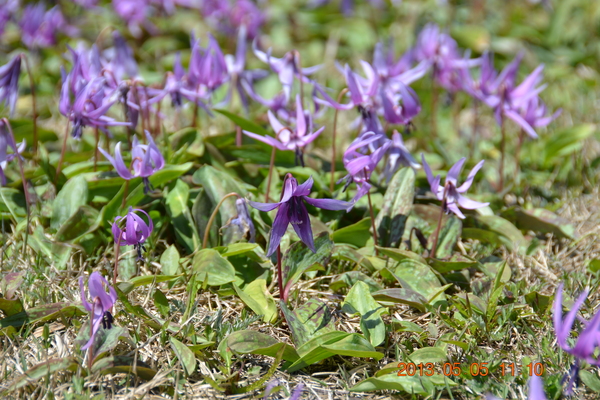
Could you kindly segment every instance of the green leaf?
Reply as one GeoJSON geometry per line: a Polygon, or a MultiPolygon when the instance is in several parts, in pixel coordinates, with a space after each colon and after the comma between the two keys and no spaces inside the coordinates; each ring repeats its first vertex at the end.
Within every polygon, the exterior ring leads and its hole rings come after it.
{"type": "Polygon", "coordinates": [[[293,347],[287,344],[283,343],[272,337],[262,333],[250,330],[242,330],[231,333],[225,340],[227,345],[233,352],[244,354],[255,354],[275,357],[282,347],[284,347],[283,359],[290,362],[294,362],[299,359],[299,355],[293,347]]]}
{"type": "Polygon", "coordinates": [[[411,361],[416,364],[423,363],[440,363],[447,359],[447,354],[445,350],[439,347],[424,347],[416,350],[408,356],[411,361]]]}
{"type": "Polygon", "coordinates": [[[218,251],[211,249],[203,249],[197,252],[192,261],[192,270],[196,275],[196,279],[199,283],[206,281],[209,286],[218,286],[235,281],[235,270],[232,264],[226,259],[221,256],[218,251]]]}
{"type": "Polygon", "coordinates": [[[10,272],[5,275],[0,282],[0,289],[5,299],[10,300],[14,297],[15,291],[19,288],[23,281],[26,273],[23,271],[19,272],[10,272]]]}
{"type": "Polygon", "coordinates": [[[95,209],[87,205],[82,205],[77,209],[75,213],[66,220],[60,227],[56,235],[56,240],[60,242],[67,242],[74,241],[83,236],[96,230],[99,226],[101,222],[99,218],[99,212],[95,209]]]}
{"type": "Polygon", "coordinates": [[[495,246],[499,246],[503,244],[502,238],[498,233],[488,230],[476,228],[463,228],[462,233],[462,239],[470,239],[477,240],[481,242],[491,244],[495,246]]]}
{"type": "Polygon", "coordinates": [[[600,271],[600,259],[596,258],[593,259],[588,261],[587,264],[587,268],[591,273],[596,274],[600,271]]]}
{"type": "Polygon", "coordinates": [[[292,334],[293,342],[298,348],[313,338],[335,331],[335,326],[332,314],[327,305],[317,298],[312,298],[307,302],[294,310],[289,310],[285,303],[280,302],[281,308],[292,334]]]}
{"type": "Polygon", "coordinates": [[[263,128],[259,125],[253,122],[243,118],[226,110],[222,109],[211,109],[214,111],[223,115],[232,121],[234,124],[247,131],[265,136],[268,136],[268,132],[263,128]]]}
{"type": "Polygon", "coordinates": [[[411,260],[404,260],[396,265],[396,266],[392,271],[395,277],[404,288],[420,294],[427,298],[430,302],[433,300],[444,300],[446,296],[442,293],[433,298],[431,296],[438,294],[441,287],[440,281],[432,270],[430,266],[411,260]]]}
{"type": "Polygon", "coordinates": [[[103,375],[123,373],[128,374],[133,374],[144,380],[149,381],[153,379],[157,372],[144,362],[139,359],[139,357],[119,356],[109,356],[101,359],[95,362],[92,367],[92,373],[99,373],[103,375]]]}
{"type": "Polygon", "coordinates": [[[11,316],[19,313],[24,310],[21,300],[17,299],[13,300],[6,299],[0,297],[0,311],[2,311],[7,318],[11,316]]]}
{"type": "Polygon", "coordinates": [[[332,234],[332,238],[335,243],[346,243],[361,248],[365,246],[367,242],[371,237],[370,229],[371,225],[371,218],[366,218],[356,223],[337,230],[332,234]]]}
{"type": "Polygon", "coordinates": [[[510,251],[516,250],[523,255],[528,245],[528,242],[518,228],[514,226],[511,222],[499,216],[491,215],[478,215],[467,217],[466,222],[472,226],[481,229],[493,232],[499,237],[501,241],[507,248],[510,251]]]}
{"type": "Polygon", "coordinates": [[[377,247],[378,251],[396,261],[412,260],[423,264],[427,264],[427,260],[418,254],[408,250],[404,250],[393,248],[377,247]]]}
{"type": "Polygon", "coordinates": [[[249,283],[242,291],[237,285],[234,285],[234,289],[243,302],[257,314],[263,316],[263,321],[273,323],[277,317],[277,307],[275,301],[270,293],[268,292],[265,279],[257,279],[249,283]]]}
{"type": "Polygon", "coordinates": [[[177,239],[190,254],[200,247],[200,239],[193,223],[193,219],[187,204],[189,197],[189,186],[182,181],[178,179],[174,188],[168,194],[166,200],[166,208],[170,218],[170,221],[174,228],[177,239]]]}
{"type": "Polygon", "coordinates": [[[35,382],[45,377],[52,376],[61,371],[69,370],[74,371],[78,365],[73,357],[69,357],[65,358],[53,358],[27,369],[24,374],[19,376],[8,386],[7,390],[2,393],[4,394],[19,389],[35,382]]]}
{"type": "Polygon", "coordinates": [[[168,282],[177,279],[182,275],[147,275],[145,276],[141,276],[132,278],[128,281],[135,287],[149,285],[153,283],[168,282]]]}
{"type": "Polygon", "coordinates": [[[477,266],[478,262],[468,257],[456,254],[447,260],[441,260],[433,258],[428,258],[427,260],[430,266],[436,271],[442,274],[447,273],[451,271],[456,271],[477,266]]]}
{"type": "Polygon", "coordinates": [[[194,373],[196,366],[196,361],[194,353],[185,345],[174,337],[170,336],[170,342],[172,347],[175,353],[183,367],[187,377],[194,373]]]}
{"type": "Polygon", "coordinates": [[[405,304],[415,308],[422,312],[426,310],[427,299],[420,294],[409,289],[403,288],[393,288],[389,289],[385,289],[370,293],[376,301],[390,303],[396,303],[405,304]]]}
{"type": "Polygon", "coordinates": [[[381,390],[392,390],[404,392],[411,394],[419,394],[426,395],[431,393],[434,391],[434,387],[430,380],[425,376],[397,376],[397,373],[391,373],[381,376],[368,378],[358,383],[349,390],[352,392],[367,392],[381,390]]]}
{"type": "Polygon", "coordinates": [[[253,251],[259,247],[256,243],[233,243],[224,248],[220,254],[224,257],[228,257],[240,255],[255,252],[253,251]]]}
{"type": "Polygon", "coordinates": [[[77,176],[67,181],[53,202],[53,208],[52,212],[51,225],[52,229],[58,229],[73,215],[78,211],[79,207],[87,204],[88,200],[88,189],[87,182],[82,176],[77,176]]]}
{"type": "Polygon", "coordinates": [[[552,304],[552,296],[545,295],[536,291],[532,291],[524,296],[526,303],[530,305],[535,311],[543,315],[549,308],[552,304]]]}
{"type": "Polygon", "coordinates": [[[313,252],[302,242],[296,242],[290,246],[283,259],[283,280],[285,284],[285,291],[288,292],[292,285],[298,281],[303,273],[316,264],[324,265],[328,262],[335,244],[329,238],[327,232],[323,232],[314,239],[315,252],[313,252]]]}
{"type": "Polygon", "coordinates": [[[0,187],[0,209],[0,215],[4,218],[10,218],[11,216],[18,217],[26,217],[26,203],[24,195],[21,191],[12,188],[6,187],[0,187]]]}
{"type": "MultiPolygon", "coordinates": [[[[437,258],[446,258],[452,256],[454,252],[454,248],[461,236],[462,230],[462,223],[460,219],[453,215],[445,215],[442,220],[442,226],[439,235],[438,243],[435,255],[431,255],[437,258]]],[[[431,250],[434,238],[434,233],[428,237],[428,248],[431,250]]],[[[436,206],[436,212],[438,213],[441,208],[436,206]]]]}
{"type": "Polygon", "coordinates": [[[172,276],[177,274],[180,270],[180,255],[175,246],[171,245],[164,251],[160,258],[161,269],[163,273],[168,276],[172,276]]]}
{"type": "Polygon", "coordinates": [[[384,246],[397,247],[403,236],[408,216],[412,208],[415,189],[415,174],[413,168],[405,167],[396,172],[396,173],[390,182],[383,199],[382,207],[375,220],[375,226],[377,227],[379,243],[384,246]]]}
{"type": "Polygon", "coordinates": [[[579,151],[583,148],[585,140],[594,134],[596,127],[594,124],[589,123],[571,127],[549,136],[549,138],[544,147],[544,152],[543,165],[548,168],[552,164],[558,162],[562,163],[569,155],[579,151]]]}
{"type": "Polygon", "coordinates": [[[0,327],[12,326],[17,327],[30,323],[46,322],[58,318],[70,318],[87,314],[87,312],[80,303],[70,302],[58,302],[28,309],[0,320],[0,327]]]}
{"type": "Polygon", "coordinates": [[[518,207],[506,210],[503,215],[515,223],[521,230],[531,230],[537,232],[550,233],[560,238],[565,238],[574,239],[578,237],[575,231],[575,227],[569,221],[558,216],[554,213],[548,210],[540,208],[525,210],[518,207]]]}
{"type": "Polygon", "coordinates": [[[338,291],[343,288],[348,287],[352,287],[356,282],[361,281],[368,285],[371,292],[377,291],[382,289],[382,286],[376,281],[374,279],[359,271],[349,271],[341,274],[331,281],[329,285],[330,289],[334,291],[338,291]]]}
{"type": "Polygon", "coordinates": [[[158,289],[155,289],[153,293],[153,298],[155,307],[158,309],[161,314],[163,318],[168,318],[170,309],[168,300],[164,293],[158,289]]]}
{"type": "Polygon", "coordinates": [[[365,336],[373,346],[377,346],[382,343],[385,339],[386,328],[380,314],[387,313],[387,309],[381,306],[373,297],[370,292],[369,286],[365,282],[358,281],[350,290],[346,296],[344,301],[341,306],[343,311],[349,314],[354,314],[358,313],[361,317],[360,326],[365,336]]]}
{"type": "Polygon", "coordinates": [[[585,370],[580,370],[579,373],[579,377],[586,386],[593,391],[597,393],[600,393],[600,380],[596,374],[592,372],[585,370]]]}

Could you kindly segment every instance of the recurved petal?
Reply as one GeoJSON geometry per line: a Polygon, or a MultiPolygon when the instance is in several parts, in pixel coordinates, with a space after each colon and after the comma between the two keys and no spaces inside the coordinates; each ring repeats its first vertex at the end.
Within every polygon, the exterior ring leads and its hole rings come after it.
{"type": "Polygon", "coordinates": [[[303,198],[310,204],[314,206],[322,209],[333,210],[345,210],[353,206],[353,203],[345,201],[333,199],[316,199],[308,197],[303,198]]]}
{"type": "Polygon", "coordinates": [[[535,139],[539,137],[533,128],[520,114],[513,110],[505,110],[504,113],[505,115],[517,123],[528,135],[530,138],[535,139]]]}
{"type": "Polygon", "coordinates": [[[83,280],[84,280],[83,276],[80,276],[79,280],[80,292],[81,300],[83,304],[85,309],[90,312],[92,311],[92,304],[87,301],[87,298],[85,292],[84,284],[83,280]]]}
{"type": "Polygon", "coordinates": [[[467,159],[463,157],[456,163],[451,167],[447,174],[446,178],[446,182],[451,182],[455,187],[457,184],[457,180],[460,173],[466,160],[467,159]]]}
{"type": "Polygon", "coordinates": [[[290,221],[288,214],[289,205],[286,203],[280,204],[280,206],[274,220],[270,235],[267,256],[272,255],[276,250],[280,243],[281,239],[285,232],[290,221]]]}
{"type": "Polygon", "coordinates": [[[247,131],[244,130],[243,133],[250,137],[263,142],[280,150],[287,150],[287,148],[280,142],[276,139],[272,137],[268,136],[264,136],[260,135],[247,131]]]}
{"type": "Polygon", "coordinates": [[[294,196],[307,196],[310,194],[314,181],[311,175],[308,180],[307,180],[302,184],[297,186],[293,193],[294,196]]]}
{"type": "Polygon", "coordinates": [[[461,219],[463,219],[465,218],[464,214],[460,211],[456,204],[457,203],[449,203],[448,205],[447,203],[447,208],[461,219]]]}
{"type": "Polygon", "coordinates": [[[296,133],[298,137],[302,137],[307,133],[306,125],[306,121],[303,108],[301,99],[299,93],[296,97],[296,133]]]}
{"type": "Polygon", "coordinates": [[[478,202],[467,198],[468,197],[466,197],[459,194],[457,196],[457,202],[460,206],[461,207],[465,209],[475,209],[483,207],[489,205],[489,203],[478,202]]]}
{"type": "Polygon", "coordinates": [[[273,203],[265,203],[250,201],[248,201],[249,203],[252,207],[265,212],[271,211],[280,206],[281,202],[273,203]]]}
{"type": "Polygon", "coordinates": [[[316,131],[307,136],[306,136],[301,140],[302,146],[303,147],[309,144],[317,138],[323,131],[325,127],[321,127],[316,131]]]}
{"type": "Polygon", "coordinates": [[[466,192],[470,187],[471,186],[474,179],[474,177],[479,170],[480,170],[483,165],[485,161],[481,160],[480,162],[475,165],[475,166],[470,172],[466,180],[461,186],[457,188],[457,192],[462,193],[466,192]]]}
{"type": "MultiPolygon", "coordinates": [[[[117,172],[122,178],[128,180],[134,177],[129,170],[125,164],[122,157],[121,152],[121,142],[118,142],[115,148],[115,159],[111,161],[117,172]]],[[[103,153],[108,159],[107,153],[103,152],[103,153]]],[[[103,149],[98,149],[101,151],[103,149]]]]}
{"type": "MultiPolygon", "coordinates": [[[[98,272],[93,272],[90,276],[88,283],[88,287],[90,295],[93,301],[97,298],[99,299],[101,304],[102,312],[109,310],[113,305],[116,298],[116,293],[112,287],[108,283],[105,278],[101,276],[98,272]],[[105,290],[103,284],[112,289],[110,296],[105,290]]],[[[97,302],[95,306],[98,306],[97,302]]],[[[96,314],[96,311],[93,312],[96,314]]]]}
{"type": "Polygon", "coordinates": [[[533,374],[529,381],[529,385],[528,400],[548,400],[544,392],[542,379],[537,375],[533,374]]]}

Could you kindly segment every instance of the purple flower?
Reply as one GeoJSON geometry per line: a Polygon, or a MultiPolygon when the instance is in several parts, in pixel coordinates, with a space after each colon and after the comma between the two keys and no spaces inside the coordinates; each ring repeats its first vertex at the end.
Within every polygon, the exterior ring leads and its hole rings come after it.
{"type": "Polygon", "coordinates": [[[17,147],[16,141],[8,128],[6,119],[2,119],[4,120],[0,120],[0,185],[2,186],[6,185],[6,178],[4,172],[7,166],[7,163],[11,161],[21,153],[24,151],[26,144],[25,140],[17,147]],[[8,149],[9,147],[13,149],[13,153],[8,155],[8,149]]]}
{"type": "Polygon", "coordinates": [[[126,22],[131,33],[134,37],[139,37],[142,33],[140,25],[144,25],[148,29],[155,30],[154,26],[147,21],[147,17],[150,11],[150,0],[112,0],[114,11],[126,22]]]}
{"type": "Polygon", "coordinates": [[[20,23],[22,35],[21,39],[26,46],[30,48],[43,48],[55,46],[57,42],[56,35],[60,31],[69,36],[77,36],[78,30],[68,24],[58,6],[46,11],[44,2],[41,2],[34,5],[32,4],[25,7],[20,23]]]}
{"type": "Polygon", "coordinates": [[[206,49],[202,48],[192,35],[192,52],[189,65],[189,81],[202,96],[207,97],[211,94],[229,78],[227,67],[224,56],[219,45],[213,36],[209,34],[209,41],[206,49]]]}
{"type": "Polygon", "coordinates": [[[285,180],[283,192],[280,201],[276,203],[264,203],[249,201],[250,205],[258,210],[267,212],[278,208],[273,224],[270,235],[267,256],[272,255],[280,244],[280,241],[290,223],[302,242],[306,244],[313,252],[315,251],[313,237],[308,213],[304,201],[316,207],[329,210],[344,210],[352,205],[348,202],[332,199],[316,199],[308,197],[311,191],[313,183],[313,178],[311,177],[301,185],[298,185],[297,181],[292,175],[288,173],[285,180]]]}
{"type": "Polygon", "coordinates": [[[302,68],[300,64],[299,56],[297,51],[291,51],[287,53],[281,58],[276,58],[271,56],[271,48],[265,53],[257,48],[257,42],[256,38],[253,42],[252,47],[254,53],[258,59],[269,65],[272,70],[278,74],[279,80],[282,85],[285,95],[287,101],[290,98],[294,77],[296,77],[304,82],[309,83],[313,82],[306,77],[322,67],[319,65],[311,67],[302,68]]]}
{"type": "Polygon", "coordinates": [[[136,177],[142,177],[144,182],[146,192],[151,189],[148,177],[165,166],[165,161],[163,157],[148,131],[145,131],[148,145],[140,144],[136,136],[133,140],[131,152],[132,156],[132,160],[129,168],[124,162],[121,153],[121,141],[115,147],[115,158],[111,157],[104,149],[99,148],[100,152],[109,160],[116,170],[119,175],[125,180],[129,180],[136,177]]]}
{"type": "Polygon", "coordinates": [[[121,246],[132,245],[134,246],[138,253],[138,259],[143,259],[141,252],[142,250],[146,250],[143,246],[143,244],[152,232],[153,228],[153,221],[145,211],[140,209],[133,209],[130,205],[128,214],[122,217],[117,216],[112,224],[112,231],[115,242],[120,243],[121,246]],[[135,212],[141,212],[148,218],[148,224],[139,216],[135,212]],[[123,220],[125,220],[125,226],[123,230],[118,226],[122,224],[123,220]]]}
{"type": "Polygon", "coordinates": [[[14,111],[18,97],[18,82],[20,74],[21,64],[21,55],[18,55],[5,65],[0,68],[0,101],[10,108],[10,115],[12,118],[14,111]]]}
{"type": "Polygon", "coordinates": [[[113,317],[110,311],[116,302],[117,296],[115,289],[107,283],[109,282],[97,272],[93,272],[88,279],[88,292],[92,302],[88,302],[84,287],[83,277],[80,277],[79,281],[81,297],[82,302],[86,310],[92,313],[91,327],[91,336],[89,340],[81,349],[85,350],[89,348],[93,345],[95,336],[100,329],[101,324],[104,329],[110,329],[113,322],[113,317]],[[106,292],[104,285],[108,288],[109,292],[106,292]]]}
{"type": "Polygon", "coordinates": [[[357,191],[347,211],[349,211],[359,199],[369,192],[371,186],[370,182],[371,175],[376,168],[378,163],[383,157],[388,149],[393,143],[382,134],[377,134],[374,132],[366,132],[354,141],[345,152],[343,156],[343,162],[345,167],[349,174],[345,178],[347,188],[350,183],[355,182],[357,185],[357,191]]]}
{"type": "Polygon", "coordinates": [[[203,0],[201,8],[202,13],[207,21],[214,27],[229,36],[233,36],[242,25],[246,26],[248,32],[248,36],[252,39],[257,35],[260,28],[264,23],[266,17],[253,1],[249,0],[203,0]]]}
{"type": "Polygon", "coordinates": [[[400,166],[407,166],[416,169],[420,169],[421,167],[419,163],[417,163],[405,146],[401,134],[395,130],[392,136],[392,143],[390,147],[388,147],[387,154],[387,160],[383,174],[383,175],[388,183],[400,166]]]}
{"type": "Polygon", "coordinates": [[[225,230],[230,238],[227,242],[231,242],[248,236],[248,243],[255,243],[255,228],[248,211],[246,201],[242,198],[238,198],[236,201],[236,206],[238,214],[237,216],[231,218],[220,230],[225,230]]]}
{"type": "Polygon", "coordinates": [[[324,128],[324,126],[314,132],[310,132],[312,129],[312,119],[310,115],[306,116],[299,95],[296,96],[296,129],[293,130],[283,125],[274,115],[269,109],[268,115],[271,126],[276,134],[276,138],[268,136],[263,136],[250,132],[244,130],[243,132],[250,137],[268,144],[281,150],[291,150],[296,152],[297,158],[303,166],[302,149],[313,141],[320,135],[324,128]]]}
{"type": "Polygon", "coordinates": [[[432,193],[434,193],[438,200],[442,201],[442,206],[446,213],[452,212],[462,219],[466,218],[457,206],[467,209],[475,209],[489,205],[489,203],[483,203],[472,200],[462,196],[470,187],[473,183],[474,177],[479,170],[484,165],[484,160],[478,162],[468,175],[467,179],[461,186],[457,187],[457,180],[465,162],[466,158],[462,158],[455,164],[449,170],[446,177],[444,186],[440,185],[441,176],[439,175],[434,178],[432,172],[423,155],[422,156],[422,161],[432,193]]]}

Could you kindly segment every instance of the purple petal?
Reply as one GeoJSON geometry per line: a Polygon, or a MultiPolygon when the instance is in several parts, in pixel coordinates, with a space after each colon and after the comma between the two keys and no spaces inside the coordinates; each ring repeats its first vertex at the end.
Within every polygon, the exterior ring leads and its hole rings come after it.
{"type": "Polygon", "coordinates": [[[302,102],[299,94],[296,97],[296,111],[297,115],[296,120],[296,132],[297,136],[302,137],[306,134],[306,120],[304,115],[304,111],[302,107],[302,102]]]}
{"type": "Polygon", "coordinates": [[[454,185],[456,186],[458,177],[461,171],[466,160],[466,158],[462,157],[458,162],[454,164],[448,172],[446,178],[446,182],[450,182],[454,185]]]}
{"type": "Polygon", "coordinates": [[[92,311],[92,304],[88,302],[86,296],[84,288],[84,284],[83,280],[84,280],[83,276],[80,276],[79,281],[81,300],[85,309],[90,312],[92,311]]]}
{"type": "Polygon", "coordinates": [[[432,191],[436,196],[439,190],[439,182],[440,178],[439,174],[435,180],[434,178],[430,167],[426,162],[423,154],[421,154],[423,168],[426,174],[427,178],[427,179],[430,184],[431,191],[432,191]],[[437,179],[437,184],[436,182],[437,179]]]}
{"type": "Polygon", "coordinates": [[[292,226],[302,242],[306,244],[314,253],[315,251],[313,237],[308,213],[304,204],[302,201],[289,203],[289,209],[288,213],[290,222],[292,226]]]}
{"type": "Polygon", "coordinates": [[[465,193],[470,187],[471,186],[474,179],[474,177],[479,170],[480,170],[483,165],[485,161],[481,160],[470,172],[466,180],[461,186],[457,188],[457,192],[461,193],[465,193]]]}
{"type": "Polygon", "coordinates": [[[260,141],[269,145],[275,147],[280,150],[287,150],[287,148],[275,138],[268,136],[264,136],[260,135],[244,130],[243,133],[250,137],[260,141]]]}
{"type": "Polygon", "coordinates": [[[93,272],[90,276],[88,283],[89,294],[93,302],[95,298],[99,298],[101,303],[102,314],[106,311],[110,309],[113,305],[116,298],[116,293],[114,289],[109,284],[105,278],[101,276],[98,272],[93,272]],[[105,290],[103,284],[104,284],[108,287],[110,291],[110,296],[105,290]]]}
{"type": "Polygon", "coordinates": [[[288,214],[289,207],[288,203],[282,203],[279,208],[275,217],[272,228],[270,234],[268,251],[267,252],[267,257],[271,256],[276,250],[280,243],[281,239],[285,232],[290,221],[288,214]]]}
{"type": "Polygon", "coordinates": [[[452,212],[457,215],[460,219],[464,219],[465,217],[464,215],[459,209],[455,203],[449,203],[451,204],[447,204],[447,208],[452,212]]]}
{"type": "Polygon", "coordinates": [[[301,141],[302,145],[301,147],[303,147],[309,144],[317,138],[323,131],[325,127],[323,126],[313,133],[312,133],[309,135],[304,137],[301,141]]]}
{"type": "Polygon", "coordinates": [[[521,126],[526,133],[533,139],[539,138],[537,134],[531,125],[516,112],[512,110],[506,110],[505,109],[504,114],[511,119],[521,126]]]}
{"type": "Polygon", "coordinates": [[[311,175],[308,180],[307,180],[302,184],[297,186],[293,193],[293,196],[307,196],[310,194],[314,181],[311,175]]]}
{"type": "Polygon", "coordinates": [[[322,209],[333,210],[345,210],[353,206],[353,203],[345,201],[333,199],[316,199],[305,196],[304,199],[305,201],[314,206],[322,209]]]}
{"type": "Polygon", "coordinates": [[[489,203],[488,202],[484,203],[475,201],[461,195],[458,195],[457,200],[457,202],[460,206],[461,207],[465,209],[471,209],[469,210],[480,208],[489,205],[489,203]]]}
{"type": "Polygon", "coordinates": [[[355,76],[348,65],[346,65],[346,79],[348,87],[350,91],[352,103],[353,102],[355,106],[361,104],[363,100],[362,91],[361,91],[355,76]]]}
{"type": "Polygon", "coordinates": [[[528,400],[548,400],[544,392],[542,379],[537,375],[533,374],[529,381],[529,385],[528,400]]]}
{"type": "Polygon", "coordinates": [[[273,210],[281,205],[281,203],[263,203],[259,202],[249,201],[249,203],[252,207],[265,212],[271,211],[273,210]]]}

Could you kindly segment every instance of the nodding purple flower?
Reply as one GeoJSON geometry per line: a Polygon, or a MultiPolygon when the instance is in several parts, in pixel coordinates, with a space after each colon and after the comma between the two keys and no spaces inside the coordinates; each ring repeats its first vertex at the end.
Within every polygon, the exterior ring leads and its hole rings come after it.
{"type": "Polygon", "coordinates": [[[372,174],[392,143],[385,135],[372,132],[366,132],[354,141],[345,152],[343,156],[343,163],[349,174],[341,180],[346,180],[346,184],[344,190],[353,182],[357,184],[357,191],[349,207],[348,212],[358,200],[368,193],[371,187],[370,180],[372,174]]]}
{"type": "Polygon", "coordinates": [[[3,103],[10,108],[10,115],[12,118],[14,111],[18,97],[18,83],[21,67],[21,55],[18,55],[9,62],[0,68],[0,103],[3,103]]]}
{"type": "Polygon", "coordinates": [[[202,48],[197,40],[192,36],[192,52],[189,64],[189,70],[188,77],[191,84],[199,91],[201,96],[208,97],[229,78],[227,67],[224,56],[219,45],[214,37],[209,34],[208,44],[206,49],[202,48]]]}
{"type": "Polygon", "coordinates": [[[386,182],[390,181],[396,171],[402,166],[407,166],[416,169],[420,169],[421,167],[419,163],[414,159],[404,144],[402,136],[398,131],[394,130],[392,138],[391,146],[388,147],[387,154],[387,159],[383,174],[386,182]]]}
{"type": "Polygon", "coordinates": [[[93,272],[88,279],[88,293],[92,303],[88,302],[84,287],[83,277],[80,277],[79,281],[81,298],[83,305],[87,311],[91,312],[91,336],[89,340],[80,350],[86,350],[92,346],[96,335],[102,325],[103,329],[109,329],[112,327],[113,317],[110,311],[114,305],[117,299],[117,295],[115,289],[108,283],[106,279],[97,272],[93,272]],[[105,285],[108,289],[108,294],[105,289],[105,285]]]}
{"type": "Polygon", "coordinates": [[[0,35],[4,34],[4,30],[6,25],[20,8],[20,0],[4,0],[0,6],[0,35]]]}
{"type": "Polygon", "coordinates": [[[268,115],[271,126],[276,134],[276,138],[268,136],[263,136],[250,132],[244,130],[243,132],[250,137],[268,144],[281,150],[291,150],[296,152],[296,164],[298,160],[303,167],[304,165],[302,149],[307,145],[313,141],[320,135],[324,128],[324,126],[312,133],[312,118],[305,114],[299,94],[296,99],[296,128],[293,130],[283,125],[274,115],[269,109],[268,115]]]}
{"type": "Polygon", "coordinates": [[[153,221],[145,211],[140,209],[134,209],[130,206],[127,215],[122,217],[117,216],[112,224],[112,231],[115,242],[120,244],[121,246],[132,245],[137,250],[138,256],[138,260],[143,260],[142,254],[142,250],[147,251],[143,245],[143,244],[153,231],[153,221]],[[147,224],[136,212],[139,212],[144,214],[148,220],[147,224]],[[123,220],[125,220],[125,226],[122,230],[119,225],[122,224],[123,220]]]}
{"type": "Polygon", "coordinates": [[[592,365],[600,366],[600,358],[594,355],[600,346],[600,311],[588,321],[582,318],[578,318],[582,324],[583,328],[574,346],[570,348],[567,342],[574,323],[577,317],[577,313],[589,294],[588,288],[579,296],[564,319],[562,313],[562,301],[563,283],[561,283],[557,289],[553,309],[553,321],[558,345],[566,352],[575,356],[575,362],[570,372],[570,376],[565,393],[569,395],[573,393],[573,387],[576,383],[581,360],[585,361],[592,365]]]}
{"type": "Polygon", "coordinates": [[[271,48],[265,53],[257,48],[257,42],[256,38],[253,42],[252,47],[254,53],[258,59],[269,65],[272,70],[273,71],[278,74],[279,81],[282,85],[286,100],[289,100],[291,93],[294,77],[295,77],[303,82],[309,83],[313,82],[307,77],[321,68],[321,65],[310,67],[302,68],[300,64],[300,59],[298,51],[291,51],[287,53],[281,58],[276,58],[271,56],[271,48]]]}
{"type": "Polygon", "coordinates": [[[210,25],[229,36],[233,36],[238,29],[243,25],[247,26],[248,36],[251,40],[257,35],[260,28],[264,23],[265,17],[263,13],[252,0],[202,0],[201,10],[203,15],[210,25]]]}
{"type": "Polygon", "coordinates": [[[127,23],[129,30],[134,37],[138,37],[142,34],[141,25],[142,25],[147,29],[151,31],[156,31],[156,29],[151,23],[147,21],[147,17],[150,11],[150,0],[112,0],[113,8],[116,13],[127,23]]]}
{"type": "MultiPolygon", "coordinates": [[[[540,376],[533,374],[529,380],[529,385],[528,400],[548,400],[544,392],[543,382],[540,376]]],[[[486,395],[486,400],[500,400],[500,399],[490,394],[486,395]]]]}
{"type": "Polygon", "coordinates": [[[135,79],[138,77],[138,65],[134,57],[133,51],[121,34],[117,30],[112,33],[114,45],[112,50],[114,54],[109,64],[104,69],[111,71],[116,81],[121,82],[124,78],[135,79]]]}
{"type": "Polygon", "coordinates": [[[26,146],[26,141],[24,140],[18,147],[13,135],[11,133],[6,124],[7,120],[0,120],[0,185],[2,186],[6,185],[6,178],[4,172],[7,166],[7,163],[11,161],[24,151],[26,146]],[[8,150],[9,146],[14,152],[8,155],[8,150]]]}
{"type": "Polygon", "coordinates": [[[83,128],[87,126],[93,127],[97,127],[110,137],[110,134],[107,129],[108,126],[129,126],[130,122],[118,122],[111,118],[105,115],[109,109],[117,100],[117,98],[107,96],[106,92],[105,79],[101,77],[94,78],[83,87],[76,95],[73,103],[71,106],[70,92],[71,80],[75,77],[66,74],[63,69],[63,82],[59,104],[59,111],[73,122],[73,127],[71,133],[74,138],[79,139],[81,138],[83,128]]]}
{"type": "Polygon", "coordinates": [[[121,141],[115,147],[115,158],[111,157],[110,154],[100,147],[99,150],[111,163],[114,167],[119,175],[125,180],[129,180],[136,177],[142,177],[145,187],[145,194],[152,189],[148,177],[164,167],[165,161],[163,157],[148,131],[145,132],[148,144],[140,144],[136,136],[133,140],[131,152],[132,160],[129,168],[124,162],[121,153],[121,141]]]}
{"type": "Polygon", "coordinates": [[[351,203],[339,200],[331,199],[315,199],[309,197],[313,183],[313,178],[311,177],[300,186],[296,180],[289,172],[284,182],[284,188],[279,202],[275,203],[264,203],[249,201],[250,205],[258,210],[267,212],[278,208],[270,234],[267,256],[272,255],[278,247],[283,236],[290,222],[302,242],[306,244],[315,253],[313,237],[308,213],[304,202],[322,209],[333,210],[344,210],[351,206],[351,203]]]}
{"type": "Polygon", "coordinates": [[[434,178],[432,172],[423,155],[422,156],[422,161],[431,190],[438,200],[442,201],[442,207],[446,213],[452,212],[462,219],[465,218],[464,214],[459,210],[458,206],[467,209],[475,209],[489,205],[489,203],[482,203],[469,199],[461,195],[469,189],[473,182],[475,175],[484,164],[484,160],[478,162],[468,175],[467,179],[461,186],[457,187],[457,180],[467,158],[461,158],[457,163],[453,165],[447,173],[444,186],[440,185],[441,176],[439,175],[434,178]]]}
{"type": "Polygon", "coordinates": [[[78,30],[68,24],[57,5],[46,12],[45,3],[41,2],[36,4],[32,4],[25,7],[21,20],[19,23],[22,35],[21,39],[26,46],[30,48],[44,48],[53,46],[57,43],[56,34],[60,31],[69,36],[77,36],[78,30]]]}
{"type": "Polygon", "coordinates": [[[248,237],[248,243],[255,243],[255,228],[251,218],[250,217],[246,201],[242,198],[238,198],[236,201],[236,207],[238,214],[237,216],[231,218],[220,230],[232,229],[231,236],[235,238],[243,238],[248,237]]]}

